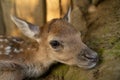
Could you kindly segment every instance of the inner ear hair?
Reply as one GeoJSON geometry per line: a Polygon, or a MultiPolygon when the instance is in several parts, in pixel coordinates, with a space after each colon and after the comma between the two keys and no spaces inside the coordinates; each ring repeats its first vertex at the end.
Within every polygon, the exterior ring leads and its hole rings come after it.
{"type": "Polygon", "coordinates": [[[16,24],[18,28],[23,34],[29,38],[34,39],[34,40],[39,39],[36,37],[40,34],[40,30],[39,27],[26,21],[14,16],[11,16],[12,21],[16,24]]]}
{"type": "Polygon", "coordinates": [[[72,8],[71,10],[72,7],[71,6],[69,7],[67,12],[63,18],[65,20],[70,23],[71,20],[70,15],[71,17],[71,12],[72,8]]]}

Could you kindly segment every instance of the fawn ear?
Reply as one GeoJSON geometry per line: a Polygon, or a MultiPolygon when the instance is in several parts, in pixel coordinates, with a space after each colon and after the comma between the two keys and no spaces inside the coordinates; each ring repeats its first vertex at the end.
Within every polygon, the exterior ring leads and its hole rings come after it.
{"type": "Polygon", "coordinates": [[[70,24],[71,19],[70,21],[71,12],[71,8],[70,6],[67,12],[63,18],[65,20],[69,22],[70,24]]]}
{"type": "Polygon", "coordinates": [[[12,21],[16,24],[20,31],[26,36],[32,39],[34,39],[38,41],[37,35],[38,36],[40,34],[40,30],[38,26],[32,24],[21,19],[14,16],[11,16],[12,21]]]}

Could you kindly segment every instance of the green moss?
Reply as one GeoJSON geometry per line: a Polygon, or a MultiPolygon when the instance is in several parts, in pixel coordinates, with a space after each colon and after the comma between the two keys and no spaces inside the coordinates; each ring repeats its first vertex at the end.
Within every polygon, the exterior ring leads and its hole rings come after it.
{"type": "Polygon", "coordinates": [[[70,68],[66,65],[62,64],[60,64],[56,65],[53,69],[52,74],[56,75],[57,76],[64,76],[68,70],[70,68]]]}
{"type": "Polygon", "coordinates": [[[120,41],[116,40],[114,40],[114,44],[112,48],[105,51],[110,54],[114,54],[118,56],[120,56],[120,41]]]}
{"type": "Polygon", "coordinates": [[[120,41],[116,43],[113,49],[119,49],[120,51],[120,41]]]}
{"type": "Polygon", "coordinates": [[[83,70],[80,68],[71,67],[67,73],[64,78],[64,80],[89,80],[87,74],[88,76],[88,72],[84,70],[83,70]],[[85,74],[87,75],[84,75],[85,74]]]}

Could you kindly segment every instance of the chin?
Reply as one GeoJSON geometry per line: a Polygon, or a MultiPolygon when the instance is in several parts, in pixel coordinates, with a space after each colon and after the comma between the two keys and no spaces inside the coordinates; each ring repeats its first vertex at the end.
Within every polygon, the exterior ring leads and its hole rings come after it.
{"type": "Polygon", "coordinates": [[[90,69],[94,68],[97,64],[98,63],[92,63],[85,65],[81,65],[81,64],[77,66],[85,69],[90,69]]]}

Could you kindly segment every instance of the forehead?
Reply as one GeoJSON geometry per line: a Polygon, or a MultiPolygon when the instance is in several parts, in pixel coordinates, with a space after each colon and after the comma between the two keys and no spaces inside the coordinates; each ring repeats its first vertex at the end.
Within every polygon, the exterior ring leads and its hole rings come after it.
{"type": "Polygon", "coordinates": [[[49,31],[49,33],[52,34],[60,36],[62,35],[67,36],[65,35],[69,36],[67,35],[73,35],[80,34],[79,31],[78,31],[70,24],[66,21],[65,21],[62,19],[54,19],[56,20],[52,20],[49,25],[49,29],[48,27],[49,31]]]}
{"type": "Polygon", "coordinates": [[[51,21],[49,25],[49,29],[48,27],[49,31],[48,34],[49,32],[49,38],[51,39],[56,37],[58,40],[58,38],[63,39],[69,39],[67,38],[72,39],[80,38],[80,32],[78,31],[70,24],[68,22],[61,19],[56,19],[52,21],[51,21]]]}

